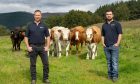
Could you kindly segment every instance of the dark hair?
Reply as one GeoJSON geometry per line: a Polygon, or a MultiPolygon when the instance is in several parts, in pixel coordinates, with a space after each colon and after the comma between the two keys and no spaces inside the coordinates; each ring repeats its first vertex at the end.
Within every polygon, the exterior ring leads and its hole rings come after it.
{"type": "Polygon", "coordinates": [[[113,15],[114,13],[112,9],[107,9],[105,13],[110,12],[112,12],[113,15]]]}
{"type": "Polygon", "coordinates": [[[34,13],[39,12],[41,13],[41,10],[35,10],[34,13]]]}

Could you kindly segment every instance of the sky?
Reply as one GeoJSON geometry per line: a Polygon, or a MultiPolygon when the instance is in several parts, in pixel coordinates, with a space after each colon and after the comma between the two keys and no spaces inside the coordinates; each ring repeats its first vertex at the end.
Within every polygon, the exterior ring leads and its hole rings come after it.
{"type": "Polygon", "coordinates": [[[48,12],[52,13],[59,12],[68,12],[68,11],[73,9],[77,10],[88,11],[94,12],[96,9],[102,5],[113,3],[119,1],[129,1],[127,0],[0,0],[0,13],[14,12],[17,11],[24,11],[33,13],[34,11],[34,10],[38,9],[42,11],[43,12],[48,12]]]}

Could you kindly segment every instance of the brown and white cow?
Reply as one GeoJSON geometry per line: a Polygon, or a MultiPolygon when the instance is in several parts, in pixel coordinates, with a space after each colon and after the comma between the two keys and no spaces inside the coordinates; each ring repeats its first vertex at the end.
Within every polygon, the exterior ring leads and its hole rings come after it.
{"type": "Polygon", "coordinates": [[[76,44],[76,48],[77,52],[76,51],[77,55],[79,51],[79,45],[80,43],[82,48],[82,46],[85,41],[85,31],[84,27],[80,26],[79,26],[72,28],[70,31],[70,51],[72,47],[73,44],[75,46],[76,44]]]}
{"type": "MultiPolygon", "coordinates": [[[[50,48],[49,47],[47,54],[48,52],[48,57],[50,54],[50,49],[52,45],[53,43],[52,39],[50,39],[50,48]]],[[[51,29],[47,29],[49,30],[49,34],[51,38],[51,29]]],[[[46,36],[45,39],[46,41],[46,36]]]]}
{"type": "Polygon", "coordinates": [[[96,26],[91,26],[87,28],[86,31],[86,37],[87,47],[88,51],[86,59],[90,59],[91,57],[91,59],[95,59],[95,56],[97,56],[97,45],[101,40],[101,32],[100,28],[99,28],[96,26]]]}
{"type": "Polygon", "coordinates": [[[70,37],[69,39],[70,34],[70,30],[67,28],[65,28],[60,31],[61,33],[61,38],[60,36],[61,44],[62,49],[65,49],[66,56],[68,56],[69,49],[70,45],[70,37]]]}
{"type": "Polygon", "coordinates": [[[62,47],[65,47],[62,45],[66,44],[66,56],[68,56],[69,47],[70,43],[69,40],[69,36],[70,30],[68,28],[56,26],[52,28],[51,31],[51,38],[53,41],[53,48],[54,46],[53,50],[52,55],[55,56],[61,57],[62,51],[62,47]]]}

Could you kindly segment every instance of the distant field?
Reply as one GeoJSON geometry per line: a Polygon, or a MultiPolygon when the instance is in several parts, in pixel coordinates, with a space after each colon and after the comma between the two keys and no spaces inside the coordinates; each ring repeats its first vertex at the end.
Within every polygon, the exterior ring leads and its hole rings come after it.
{"type": "MultiPolygon", "coordinates": [[[[108,80],[107,77],[107,66],[105,56],[101,44],[99,44],[98,51],[98,57],[94,60],[85,60],[86,54],[87,53],[86,48],[86,46],[78,57],[77,56],[73,54],[68,57],[62,56],[62,58],[58,58],[50,56],[49,58],[50,68],[50,76],[49,78],[51,82],[51,84],[114,84],[112,81],[108,80]]],[[[120,47],[119,68],[119,79],[115,84],[140,84],[140,34],[140,20],[136,20],[134,21],[122,22],[123,30],[123,39],[120,47]]],[[[13,52],[11,50],[11,42],[9,36],[4,36],[0,37],[0,84],[30,84],[29,58],[26,55],[25,49],[26,50],[24,43],[22,43],[22,47],[21,45],[22,50],[18,52],[19,51],[13,52]]],[[[40,58],[41,57],[38,57],[37,66],[37,84],[42,84],[42,64],[40,58]]],[[[96,24],[100,26],[102,25],[100,24],[96,24]]],[[[75,49],[72,50],[75,51],[75,49]]]]}

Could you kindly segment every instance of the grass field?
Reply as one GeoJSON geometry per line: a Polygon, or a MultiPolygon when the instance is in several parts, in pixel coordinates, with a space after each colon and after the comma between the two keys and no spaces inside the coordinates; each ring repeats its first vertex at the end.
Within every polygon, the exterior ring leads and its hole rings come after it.
{"type": "MultiPolygon", "coordinates": [[[[51,82],[51,84],[114,84],[112,81],[108,80],[107,77],[107,66],[105,56],[101,44],[99,44],[98,51],[98,57],[94,60],[85,60],[86,54],[86,47],[84,47],[83,51],[79,54],[78,58],[77,56],[73,54],[68,57],[62,56],[62,58],[50,57],[52,56],[49,57],[50,69],[50,76],[49,78],[51,82]]],[[[123,22],[122,21],[123,29],[123,39],[121,43],[120,49],[119,66],[119,79],[115,84],[140,84],[140,34],[140,20],[135,20],[137,21],[123,22]]],[[[23,42],[21,46],[22,50],[13,52],[11,50],[11,42],[9,36],[4,36],[0,37],[0,84],[30,84],[30,80],[29,59],[26,55],[25,49],[26,50],[24,43],[23,42]]],[[[41,57],[38,57],[37,64],[37,84],[42,84],[42,64],[40,58],[41,57]]],[[[100,25],[102,24],[98,24],[96,25],[100,25]]],[[[72,50],[75,51],[75,49],[72,50]]]]}

